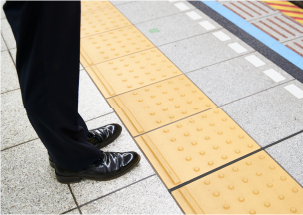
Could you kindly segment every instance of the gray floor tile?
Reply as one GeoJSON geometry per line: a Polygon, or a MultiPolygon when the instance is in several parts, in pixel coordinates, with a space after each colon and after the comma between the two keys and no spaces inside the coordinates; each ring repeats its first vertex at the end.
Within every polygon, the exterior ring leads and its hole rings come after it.
{"type": "Polygon", "coordinates": [[[247,55],[236,58],[192,72],[186,74],[218,107],[254,94],[278,85],[282,83],[293,79],[293,77],[268,60],[260,54],[256,52],[254,52],[247,55]],[[262,72],[272,68],[286,79],[277,83],[262,72]],[[252,55],[256,56],[266,64],[262,66],[256,67],[244,58],[252,55]]]}
{"type": "Polygon", "coordinates": [[[183,214],[175,202],[172,197],[166,189],[157,176],[153,176],[149,178],[116,192],[82,207],[81,210],[84,214],[138,214],[183,214]]]}
{"type": "Polygon", "coordinates": [[[266,150],[284,169],[291,175],[303,186],[303,160],[302,156],[303,148],[303,135],[302,133],[300,134],[295,136],[282,142],[275,145],[266,149],[266,150]]]}
{"type": "Polygon", "coordinates": [[[120,1],[116,0],[117,1],[114,0],[109,1],[115,6],[117,5],[126,4],[134,1],[131,0],[120,1]]]}
{"type": "Polygon", "coordinates": [[[9,50],[9,51],[13,59],[14,63],[16,63],[16,48],[12,49],[9,50]]]}
{"type": "Polygon", "coordinates": [[[221,26],[212,20],[199,10],[190,10],[183,13],[176,14],[171,16],[165,17],[150,21],[138,24],[136,27],[156,46],[158,46],[173,42],[194,36],[199,35],[204,33],[222,28],[221,26]],[[198,23],[202,21],[208,21],[216,27],[215,29],[211,30],[206,30],[198,23]],[[193,11],[200,15],[202,18],[194,20],[185,13],[193,11]],[[149,30],[153,29],[156,28],[160,31],[155,33],[150,33],[149,30]]]}
{"type": "Polygon", "coordinates": [[[5,43],[2,37],[2,34],[1,37],[1,52],[7,50],[6,44],[5,43]]]}
{"type": "Polygon", "coordinates": [[[25,110],[22,103],[21,95],[20,90],[15,90],[1,95],[1,116],[2,132],[1,130],[2,140],[1,149],[3,149],[34,139],[38,137],[36,133],[32,127],[29,121],[25,110]]]}
{"type": "MultiPolygon", "coordinates": [[[[176,2],[171,3],[167,1],[137,1],[131,3],[119,5],[116,6],[119,11],[131,22],[134,24],[136,24],[167,16],[174,14],[181,13],[182,11],[180,10],[175,6],[174,5],[176,2]]],[[[183,2],[191,9],[195,9],[196,8],[189,3],[185,2],[183,2]]]]}
{"type": "Polygon", "coordinates": [[[8,51],[5,51],[1,52],[1,93],[3,93],[20,88],[17,74],[15,66],[8,51]]]}
{"type": "Polygon", "coordinates": [[[76,207],[72,196],[67,185],[60,184],[55,177],[54,170],[49,166],[47,152],[40,140],[35,140],[1,152],[1,205],[3,214],[11,213],[14,214],[24,214],[28,213],[33,214],[51,213],[56,214],[66,211],[72,208],[76,207]]]}
{"type": "MultiPolygon", "coordinates": [[[[134,151],[138,152],[141,156],[141,160],[139,164],[130,172],[116,179],[108,181],[99,181],[85,180],[77,184],[72,184],[71,186],[78,203],[80,205],[114,191],[151,175],[155,173],[154,172],[150,165],[141,152],[132,138],[129,134],[123,125],[123,130],[119,138],[112,143],[108,146],[101,149],[104,151],[117,151],[119,152],[134,151]]],[[[122,124],[115,113],[112,113],[105,116],[86,122],[89,129],[100,127],[100,126],[112,123],[117,123],[122,124]]]]}
{"type": "Polygon", "coordinates": [[[300,25],[293,23],[296,21],[291,21],[287,18],[281,14],[275,14],[264,18],[258,19],[251,22],[258,26],[270,34],[280,42],[283,43],[287,41],[289,41],[299,37],[303,36],[303,27],[300,25]]]}
{"type": "Polygon", "coordinates": [[[79,95],[79,104],[78,109],[80,114],[85,121],[101,116],[108,113],[113,112],[113,109],[109,106],[104,98],[97,88],[88,75],[85,70],[81,70],[80,73],[79,95]]]}
{"type": "Polygon", "coordinates": [[[227,105],[222,108],[261,146],[265,146],[288,136],[303,129],[303,99],[299,99],[284,89],[284,87],[293,84],[303,90],[303,84],[297,81],[291,81],[287,83],[262,92],[258,94],[249,97],[227,105]]]}
{"type": "Polygon", "coordinates": [[[253,51],[253,49],[247,45],[242,41],[236,37],[226,30],[220,30],[223,32],[231,38],[231,39],[223,42],[221,41],[211,33],[204,34],[162,46],[158,47],[181,71],[185,73],[218,63],[224,61],[228,60],[253,51]],[[240,54],[231,49],[228,45],[234,43],[237,42],[248,50],[240,54]]]}
{"type": "Polygon", "coordinates": [[[8,19],[1,19],[1,32],[4,40],[9,50],[10,49],[16,48],[16,44],[15,39],[10,26],[7,20],[8,19]]]}

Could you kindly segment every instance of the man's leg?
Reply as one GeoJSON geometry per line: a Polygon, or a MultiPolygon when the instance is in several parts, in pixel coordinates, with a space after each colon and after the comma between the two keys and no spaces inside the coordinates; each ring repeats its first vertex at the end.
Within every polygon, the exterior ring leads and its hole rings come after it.
{"type": "Polygon", "coordinates": [[[100,158],[101,152],[94,146],[86,141],[88,131],[84,121],[78,113],[79,58],[80,44],[80,2],[69,1],[57,2],[40,1],[38,2],[8,2],[4,5],[4,9],[7,19],[11,26],[17,43],[17,53],[16,64],[24,106],[26,110],[31,123],[40,138],[52,157],[56,165],[62,168],[76,171],[84,168],[100,158]]]}

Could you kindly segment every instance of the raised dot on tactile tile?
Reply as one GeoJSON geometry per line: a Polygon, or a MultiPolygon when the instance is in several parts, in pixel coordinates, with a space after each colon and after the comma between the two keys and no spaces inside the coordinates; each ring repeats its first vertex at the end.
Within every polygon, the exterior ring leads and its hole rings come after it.
{"type": "Polygon", "coordinates": [[[155,95],[152,95],[151,98],[155,98],[155,95]]]}
{"type": "Polygon", "coordinates": [[[226,118],[222,118],[222,121],[227,121],[227,119],[226,118]]]}
{"type": "Polygon", "coordinates": [[[176,105],[175,108],[180,108],[180,106],[178,105],[176,105]]]}
{"type": "Polygon", "coordinates": [[[273,170],[274,168],[275,170],[275,166],[271,165],[268,167],[273,170]]]}
{"type": "Polygon", "coordinates": [[[186,156],[186,160],[189,161],[192,159],[189,155],[187,158],[186,156]]]}
{"type": "Polygon", "coordinates": [[[202,128],[197,128],[197,131],[202,131],[202,128]]]}
{"type": "Polygon", "coordinates": [[[215,163],[213,161],[209,161],[208,164],[209,165],[213,165],[215,163]]]}
{"type": "Polygon", "coordinates": [[[233,167],[232,171],[233,170],[235,172],[239,171],[238,170],[238,168],[237,167],[233,167]]]}
{"type": "Polygon", "coordinates": [[[191,120],[188,122],[193,123],[196,121],[194,119],[189,119],[191,120]]]}
{"type": "Polygon", "coordinates": [[[157,85],[157,87],[161,87],[161,85],[157,85]]]}
{"type": "Polygon", "coordinates": [[[265,157],[262,155],[259,156],[260,159],[264,159],[265,157]]]}
{"type": "Polygon", "coordinates": [[[259,195],[259,191],[256,189],[254,189],[253,192],[253,194],[257,195],[258,193],[259,195]]]}
{"type": "Polygon", "coordinates": [[[188,112],[186,111],[182,111],[182,114],[186,114],[188,112]]]}
{"type": "Polygon", "coordinates": [[[163,122],[160,120],[155,121],[158,123],[159,123],[163,122]]]}
{"type": "Polygon", "coordinates": [[[164,133],[168,133],[169,131],[169,129],[165,129],[164,132],[164,133]]]}
{"type": "Polygon", "coordinates": [[[226,140],[227,145],[228,144],[232,143],[232,141],[230,140],[226,140]]]}
{"type": "Polygon", "coordinates": [[[219,135],[222,135],[223,133],[224,132],[221,131],[217,132],[219,135]]]}
{"type": "Polygon", "coordinates": [[[247,165],[251,165],[253,163],[251,161],[247,161],[246,164],[247,165]]]}
{"type": "Polygon", "coordinates": [[[195,167],[194,170],[196,172],[197,172],[201,169],[199,167],[195,167]]]}
{"type": "Polygon", "coordinates": [[[206,115],[202,115],[202,118],[206,118],[208,116],[206,115]]]}
{"type": "Polygon", "coordinates": [[[208,136],[206,136],[205,139],[208,140],[211,138],[208,136]]]}
{"type": "Polygon", "coordinates": [[[163,103],[159,102],[155,104],[160,105],[163,103]]]}
{"type": "Polygon", "coordinates": [[[215,146],[214,144],[213,149],[218,149],[219,148],[216,144],[215,146]]]}
{"type": "Polygon", "coordinates": [[[253,144],[248,144],[248,147],[251,148],[253,147],[253,144]]]}
{"type": "Polygon", "coordinates": [[[179,147],[178,149],[179,151],[183,151],[185,149],[183,147],[179,147]]]}
{"type": "Polygon", "coordinates": [[[169,101],[173,101],[174,99],[173,98],[169,98],[169,101]]]}
{"type": "Polygon", "coordinates": [[[280,178],[283,182],[284,180],[285,182],[286,178],[285,176],[281,176],[280,178]]]}
{"type": "Polygon", "coordinates": [[[226,155],[222,155],[221,158],[223,159],[227,159],[227,156],[226,155]]]}
{"type": "Polygon", "coordinates": [[[193,145],[197,145],[197,143],[198,142],[194,141],[190,143],[193,145]]]}
{"type": "Polygon", "coordinates": [[[228,209],[231,207],[227,204],[225,204],[224,203],[223,208],[227,210],[228,209]]]}
{"type": "Polygon", "coordinates": [[[239,135],[239,138],[242,139],[244,138],[244,135],[239,135]]]}
{"type": "Polygon", "coordinates": [[[175,117],[172,115],[170,115],[169,118],[173,119],[175,117]]]}
{"type": "Polygon", "coordinates": [[[191,104],[193,102],[191,101],[187,101],[188,104],[191,104]]]}
{"type": "Polygon", "coordinates": [[[145,89],[145,91],[149,91],[151,89],[145,89]]]}
{"type": "Polygon", "coordinates": [[[178,124],[177,127],[180,128],[182,127],[182,124],[178,124]]]}
{"type": "Polygon", "coordinates": [[[216,124],[212,123],[209,123],[210,126],[214,126],[216,124]]]}
{"type": "Polygon", "coordinates": [[[204,155],[205,153],[205,151],[200,151],[199,153],[200,155],[204,155]]]}
{"type": "Polygon", "coordinates": [[[235,126],[230,126],[230,129],[233,130],[235,129],[235,126]]]}
{"type": "Polygon", "coordinates": [[[280,194],[279,196],[278,194],[278,198],[281,200],[283,200],[285,198],[284,195],[280,194]]]}
{"type": "Polygon", "coordinates": [[[244,178],[243,177],[242,182],[247,183],[249,180],[246,178],[244,178]]]}
{"type": "Polygon", "coordinates": [[[250,212],[248,213],[252,214],[255,214],[256,212],[256,211],[252,209],[248,211],[250,212]]]}
{"type": "Polygon", "coordinates": [[[226,176],[222,173],[217,176],[220,178],[224,178],[226,176]]]}
{"type": "Polygon", "coordinates": [[[176,138],[171,138],[172,143],[173,142],[176,141],[176,138]]]}
{"type": "Polygon", "coordinates": [[[155,112],[151,112],[150,115],[155,115],[155,112]]]}
{"type": "Polygon", "coordinates": [[[269,202],[265,202],[264,205],[266,207],[270,207],[270,203],[269,202]]]}
{"type": "Polygon", "coordinates": [[[257,177],[258,176],[261,176],[262,174],[262,172],[256,172],[257,177]]]}
{"type": "Polygon", "coordinates": [[[267,187],[271,188],[272,186],[273,188],[273,184],[269,182],[268,184],[267,182],[267,187]]]}
{"type": "Polygon", "coordinates": [[[240,197],[237,199],[241,202],[244,202],[245,200],[245,198],[241,196],[242,197],[240,197]]]}
{"type": "Polygon", "coordinates": [[[295,187],[294,188],[293,186],[292,191],[296,193],[298,192],[298,189],[295,187]]]}
{"type": "Polygon", "coordinates": [[[184,132],[184,136],[189,136],[189,133],[187,131],[185,134],[184,132]]]}
{"type": "Polygon", "coordinates": [[[163,111],[167,111],[169,109],[167,108],[163,108],[163,111]]]}
{"type": "Polygon", "coordinates": [[[209,185],[210,183],[210,181],[209,180],[205,180],[204,183],[205,185],[209,185]]]}
{"type": "Polygon", "coordinates": [[[233,190],[234,188],[234,186],[233,185],[229,185],[228,188],[228,189],[233,190]]]}
{"type": "Polygon", "coordinates": [[[293,207],[291,207],[290,210],[292,213],[296,213],[297,211],[297,209],[293,207]]]}
{"type": "Polygon", "coordinates": [[[236,148],[235,153],[237,153],[237,154],[241,152],[238,148],[237,150],[236,148]]]}
{"type": "Polygon", "coordinates": [[[219,197],[220,195],[220,193],[219,192],[215,192],[212,194],[216,197],[219,197]]]}
{"type": "Polygon", "coordinates": [[[142,102],[143,102],[143,99],[140,99],[137,101],[142,102]]]}

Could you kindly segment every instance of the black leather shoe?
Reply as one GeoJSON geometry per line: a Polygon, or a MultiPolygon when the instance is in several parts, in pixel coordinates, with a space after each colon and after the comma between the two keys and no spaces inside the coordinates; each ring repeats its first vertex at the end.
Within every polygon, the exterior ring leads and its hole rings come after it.
{"type": "MultiPolygon", "coordinates": [[[[112,123],[114,124],[110,124],[94,129],[89,131],[87,139],[87,142],[89,142],[95,146],[99,149],[100,149],[108,145],[112,142],[120,135],[122,131],[122,127],[118,124],[112,123]]],[[[49,156],[49,162],[51,167],[55,168],[55,165],[53,161],[52,157],[49,156]]]]}
{"type": "Polygon", "coordinates": [[[135,165],[139,163],[140,159],[140,155],[135,152],[125,152],[121,153],[117,152],[101,152],[101,158],[92,164],[88,166],[83,170],[78,172],[70,171],[61,168],[56,166],[55,168],[55,172],[57,180],[61,183],[75,183],[79,182],[83,179],[88,179],[100,181],[104,181],[114,179],[126,173],[132,169],[135,165]]]}

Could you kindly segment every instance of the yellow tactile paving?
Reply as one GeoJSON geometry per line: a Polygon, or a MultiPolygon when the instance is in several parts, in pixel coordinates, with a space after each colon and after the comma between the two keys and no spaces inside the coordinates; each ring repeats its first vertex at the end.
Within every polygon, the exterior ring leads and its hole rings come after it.
{"type": "Polygon", "coordinates": [[[185,119],[179,121],[136,138],[136,140],[168,188],[171,188],[177,185],[214,169],[229,162],[260,148],[225,112],[218,108],[214,108],[185,119]]]}
{"type": "Polygon", "coordinates": [[[109,1],[105,0],[101,0],[103,1],[81,1],[81,13],[89,12],[95,10],[96,10],[107,7],[112,6],[112,5],[109,1]]]}
{"type": "Polygon", "coordinates": [[[185,76],[181,75],[167,80],[126,93],[108,100],[109,103],[116,111],[133,136],[152,130],[188,116],[210,108],[216,108],[215,104],[206,96],[185,76]]]}
{"type": "Polygon", "coordinates": [[[90,67],[86,68],[86,70],[90,75],[95,82],[102,94],[107,98],[139,88],[148,85],[173,77],[179,75],[183,74],[175,65],[156,48],[155,48],[137,53],[106,62],[90,67]]]}
{"type": "Polygon", "coordinates": [[[172,192],[172,193],[186,214],[200,213],[223,214],[290,214],[294,213],[303,214],[303,188],[285,172],[266,152],[262,151],[255,154],[235,163],[172,192]]]}
{"type": "Polygon", "coordinates": [[[111,6],[105,8],[81,14],[81,38],[93,35],[112,30],[132,25],[115,7],[111,6]]]}
{"type": "Polygon", "coordinates": [[[103,33],[88,37],[82,38],[81,41],[80,54],[81,52],[80,59],[81,63],[84,67],[91,66],[95,64],[100,63],[127,55],[142,51],[148,49],[155,47],[135,26],[131,26],[103,33]]]}

